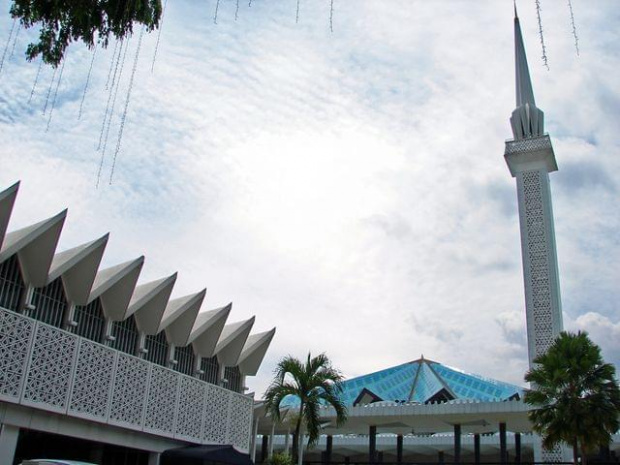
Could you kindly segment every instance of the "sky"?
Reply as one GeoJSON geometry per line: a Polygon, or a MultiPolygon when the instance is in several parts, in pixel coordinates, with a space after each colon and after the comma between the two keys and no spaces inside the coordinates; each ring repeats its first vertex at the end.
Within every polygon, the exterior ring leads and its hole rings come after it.
{"type": "MultiPolygon", "coordinates": [[[[229,323],[257,316],[252,333],[278,328],[257,377],[248,378],[248,387],[260,397],[268,385],[277,361],[288,354],[298,357],[324,352],[348,378],[424,357],[462,370],[521,385],[527,366],[524,296],[515,184],[503,158],[505,140],[512,137],[508,118],[515,106],[513,8],[510,0],[389,0],[335,0],[330,31],[330,0],[301,0],[296,23],[296,0],[242,0],[235,20],[236,0],[220,0],[215,22],[216,0],[168,2],[160,34],[134,35],[129,44],[116,95],[109,83],[114,45],[92,52],[79,42],[70,46],[59,85],[51,67],[40,67],[23,59],[23,51],[37,31],[22,31],[8,43],[11,22],[8,0],[0,0],[0,53],[7,49],[0,76],[0,190],[21,179],[20,191],[8,230],[15,230],[69,208],[59,251],[111,233],[102,266],[110,266],[145,254],[141,283],[179,272],[173,298],[208,288],[203,311],[234,303],[229,323]],[[128,108],[115,164],[114,159],[124,106],[128,108]],[[91,62],[93,67],[79,120],[78,117],[91,62]],[[112,117],[109,127],[103,123],[107,108],[112,117]]],[[[551,180],[565,329],[588,331],[608,362],[620,362],[620,195],[617,175],[620,165],[618,126],[620,111],[620,11],[615,0],[572,0],[580,54],[576,53],[568,3],[542,0],[542,20],[549,70],[543,66],[534,0],[517,0],[537,104],[544,111],[559,167],[551,180]]]]}

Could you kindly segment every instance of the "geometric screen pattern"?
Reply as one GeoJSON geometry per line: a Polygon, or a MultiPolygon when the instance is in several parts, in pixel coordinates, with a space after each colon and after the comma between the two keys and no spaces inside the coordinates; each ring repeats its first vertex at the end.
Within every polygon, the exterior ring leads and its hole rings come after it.
{"type": "Polygon", "coordinates": [[[551,299],[551,281],[549,265],[549,253],[547,243],[541,176],[541,172],[535,170],[523,172],[522,182],[525,223],[525,239],[527,250],[527,259],[524,264],[529,270],[532,308],[527,308],[528,327],[532,328],[534,334],[528,335],[528,339],[534,341],[535,354],[530,354],[531,359],[546,352],[554,340],[553,310],[551,299]]]}
{"type": "MultiPolygon", "coordinates": [[[[341,397],[347,406],[353,406],[357,401],[362,403],[384,401],[392,402],[429,403],[436,403],[459,399],[484,402],[491,401],[502,401],[523,396],[523,389],[518,386],[498,381],[458,370],[427,359],[422,358],[417,360],[365,375],[346,380],[342,383],[343,391],[341,397]]],[[[300,401],[290,396],[283,401],[282,406],[295,405],[300,401]]]]}
{"type": "Polygon", "coordinates": [[[0,399],[37,408],[168,437],[172,437],[195,443],[230,444],[245,452],[249,449],[253,403],[252,399],[242,395],[148,362],[82,338],[76,335],[16,313],[0,308],[0,399]]]}

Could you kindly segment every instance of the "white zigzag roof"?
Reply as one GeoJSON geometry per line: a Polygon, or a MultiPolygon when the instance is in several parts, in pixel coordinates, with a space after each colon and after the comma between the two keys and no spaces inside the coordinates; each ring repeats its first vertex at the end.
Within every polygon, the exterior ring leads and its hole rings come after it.
{"type": "Polygon", "coordinates": [[[200,312],[206,293],[206,289],[191,295],[170,299],[177,278],[177,274],[147,283],[137,284],[145,260],[143,256],[105,269],[99,269],[109,238],[108,234],[97,239],[60,252],[56,251],[67,213],[67,209],[48,219],[15,231],[7,233],[10,219],[19,188],[19,182],[0,192],[0,264],[15,256],[25,284],[37,288],[43,287],[60,278],[69,304],[86,305],[99,298],[104,316],[111,321],[121,321],[128,318],[134,318],[138,330],[145,334],[155,334],[165,331],[168,342],[179,347],[191,344],[196,355],[203,357],[211,357],[215,355],[222,366],[234,366],[240,363],[240,371],[247,375],[255,375],[275,332],[275,328],[266,332],[249,336],[256,317],[224,326],[232,309],[232,303],[217,309],[200,312]]]}
{"type": "Polygon", "coordinates": [[[216,346],[221,333],[232,308],[232,302],[223,307],[200,313],[198,315],[189,337],[189,342],[191,342],[195,352],[203,357],[211,357],[214,355],[216,346]]]}
{"type": "Polygon", "coordinates": [[[233,366],[237,365],[240,356],[253,325],[255,321],[255,316],[247,320],[226,325],[223,329],[215,349],[215,353],[221,366],[233,366]]]}
{"type": "Polygon", "coordinates": [[[4,239],[0,253],[0,262],[4,261],[13,255],[17,255],[25,283],[37,287],[44,286],[47,282],[47,278],[67,212],[65,209],[53,217],[35,224],[7,234],[4,239]]]}
{"type": "Polygon", "coordinates": [[[47,279],[48,284],[61,276],[67,300],[78,305],[86,305],[109,237],[109,233],[98,239],[65,251],[56,254],[53,258],[49,273],[47,279]]]}
{"type": "Polygon", "coordinates": [[[169,341],[177,346],[186,346],[189,342],[190,335],[206,293],[206,289],[195,294],[175,299],[169,302],[160,325],[166,332],[167,337],[169,341]]]}
{"type": "Polygon", "coordinates": [[[3,241],[6,233],[10,216],[12,211],[19,187],[19,182],[13,185],[4,191],[0,193],[0,248],[3,244],[3,241]]]}
{"type": "Polygon", "coordinates": [[[177,273],[167,277],[137,286],[135,289],[124,319],[132,315],[134,315],[138,329],[147,334],[157,334],[159,328],[159,324],[162,318],[177,278],[177,273]]]}
{"type": "Polygon", "coordinates": [[[274,328],[269,331],[252,335],[249,336],[244,346],[238,361],[238,366],[241,374],[255,376],[263,360],[267,350],[276,332],[276,328],[274,328]]]}

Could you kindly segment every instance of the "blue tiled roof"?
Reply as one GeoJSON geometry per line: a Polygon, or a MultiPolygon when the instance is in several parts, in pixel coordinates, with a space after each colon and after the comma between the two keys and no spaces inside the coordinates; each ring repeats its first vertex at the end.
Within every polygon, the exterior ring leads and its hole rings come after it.
{"type": "MultiPolygon", "coordinates": [[[[502,401],[516,396],[523,397],[523,391],[521,387],[453,369],[439,363],[422,358],[417,360],[344,381],[342,397],[347,406],[351,406],[355,404],[376,401],[401,401],[421,403],[457,399],[480,401],[502,401]],[[370,394],[365,398],[359,398],[362,393],[370,394]]],[[[295,398],[287,398],[282,405],[292,406],[298,403],[295,398]]]]}

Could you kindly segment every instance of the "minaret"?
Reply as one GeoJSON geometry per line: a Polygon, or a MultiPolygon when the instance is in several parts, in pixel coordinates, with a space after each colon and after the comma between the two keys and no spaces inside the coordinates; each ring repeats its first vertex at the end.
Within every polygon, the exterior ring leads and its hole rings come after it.
{"type": "Polygon", "coordinates": [[[516,177],[518,200],[525,294],[529,364],[531,369],[534,357],[545,352],[562,329],[562,316],[555,236],[550,187],[548,173],[558,169],[552,145],[549,136],[544,133],[544,114],[536,105],[525,52],[519,20],[515,10],[516,107],[510,119],[514,140],[506,141],[505,158],[512,176],[516,177]]]}

